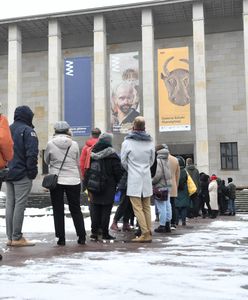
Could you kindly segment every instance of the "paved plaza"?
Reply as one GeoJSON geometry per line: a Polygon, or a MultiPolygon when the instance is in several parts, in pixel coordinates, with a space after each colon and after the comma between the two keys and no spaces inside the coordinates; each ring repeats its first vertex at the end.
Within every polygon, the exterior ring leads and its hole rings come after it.
{"type": "MultiPolygon", "coordinates": [[[[248,215],[239,215],[234,217],[223,216],[215,220],[207,219],[190,219],[186,227],[179,226],[170,234],[153,234],[153,242],[149,244],[138,244],[123,242],[123,240],[131,238],[132,234],[117,233],[117,242],[110,244],[95,243],[88,240],[85,246],[77,246],[71,219],[67,218],[66,225],[68,230],[66,247],[57,247],[52,226],[50,233],[46,229],[51,217],[36,217],[26,222],[29,227],[33,222],[34,226],[26,235],[29,239],[35,240],[37,246],[22,248],[5,247],[4,220],[0,219],[1,245],[3,257],[0,269],[0,299],[67,299],[71,296],[75,299],[85,298],[100,299],[167,299],[190,299],[199,297],[203,299],[248,299],[248,279],[247,275],[248,259],[248,215]],[[38,232],[34,227],[38,229],[36,222],[44,226],[44,232],[38,232]]],[[[89,218],[85,218],[86,228],[89,229],[89,218]]],[[[157,222],[152,225],[157,226],[157,222]]]]}

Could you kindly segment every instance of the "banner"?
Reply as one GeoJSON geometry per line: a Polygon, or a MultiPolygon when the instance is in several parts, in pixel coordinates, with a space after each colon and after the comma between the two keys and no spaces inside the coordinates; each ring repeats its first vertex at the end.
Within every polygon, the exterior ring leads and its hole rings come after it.
{"type": "Polygon", "coordinates": [[[188,47],[181,47],[183,48],[158,49],[158,90],[159,112],[159,132],[174,131],[186,131],[191,130],[190,115],[190,96],[189,92],[190,88],[189,81],[189,74],[188,47]]]}
{"type": "Polygon", "coordinates": [[[64,60],[64,118],[70,125],[74,136],[88,136],[91,134],[92,114],[92,94],[91,71],[91,57],[78,57],[76,58],[68,58],[64,60]]]}
{"type": "Polygon", "coordinates": [[[110,54],[110,109],[111,127],[113,132],[118,133],[126,133],[132,129],[132,125],[134,118],[140,114],[140,106],[139,83],[139,61],[138,52],[127,52],[129,53],[110,54]]]}

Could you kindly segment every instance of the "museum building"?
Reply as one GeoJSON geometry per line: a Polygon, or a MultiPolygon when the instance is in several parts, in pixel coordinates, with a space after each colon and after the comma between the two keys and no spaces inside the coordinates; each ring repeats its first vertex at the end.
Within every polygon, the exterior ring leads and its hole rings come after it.
{"type": "Polygon", "coordinates": [[[114,135],[114,146],[119,151],[125,134],[112,130],[112,116],[116,117],[112,97],[115,86],[128,77],[123,76],[130,71],[134,74],[131,80],[134,87],[136,101],[133,106],[146,120],[146,129],[152,136],[156,144],[167,143],[172,154],[193,158],[200,172],[213,173],[222,178],[232,177],[238,186],[247,186],[248,162],[248,141],[247,137],[248,115],[248,0],[169,0],[167,1],[150,1],[140,3],[90,9],[84,9],[82,4],[82,10],[0,20],[0,100],[3,105],[3,110],[12,124],[14,109],[19,105],[29,105],[34,112],[34,124],[39,140],[40,155],[39,160],[39,174],[34,184],[34,191],[42,191],[40,182],[47,169],[43,162],[43,153],[48,141],[53,134],[53,124],[59,120],[67,120],[70,124],[79,119],[82,111],[82,122],[73,124],[75,128],[75,139],[82,148],[92,127],[99,127],[102,131],[113,131],[114,135]],[[80,70],[84,70],[75,83],[71,81],[74,74],[71,70],[74,65],[80,70]]]}

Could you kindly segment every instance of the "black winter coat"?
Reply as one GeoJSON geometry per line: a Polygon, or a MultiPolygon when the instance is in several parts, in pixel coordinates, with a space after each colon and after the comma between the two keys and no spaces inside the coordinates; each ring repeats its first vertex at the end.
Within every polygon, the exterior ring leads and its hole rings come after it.
{"type": "Polygon", "coordinates": [[[114,203],[114,197],[116,192],[116,188],[122,176],[123,170],[121,164],[120,158],[111,146],[109,145],[98,142],[92,150],[91,156],[91,160],[96,159],[103,159],[105,168],[105,172],[107,177],[107,187],[105,191],[101,194],[92,194],[92,198],[91,200],[94,204],[109,205],[114,203]]]}

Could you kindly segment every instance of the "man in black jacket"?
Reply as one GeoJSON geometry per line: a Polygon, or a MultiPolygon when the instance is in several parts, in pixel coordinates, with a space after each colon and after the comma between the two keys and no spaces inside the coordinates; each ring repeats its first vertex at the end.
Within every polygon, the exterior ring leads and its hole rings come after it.
{"type": "Polygon", "coordinates": [[[8,239],[7,246],[33,246],[34,244],[28,241],[23,237],[22,228],[24,216],[24,212],[29,194],[32,187],[32,181],[36,176],[38,172],[37,164],[38,160],[38,141],[36,133],[33,128],[32,120],[34,115],[31,109],[27,106],[20,106],[16,108],[14,115],[14,122],[10,127],[11,132],[14,143],[14,158],[8,163],[9,171],[6,183],[7,188],[6,209],[6,231],[8,239]]]}

